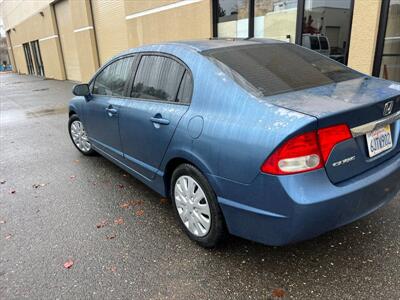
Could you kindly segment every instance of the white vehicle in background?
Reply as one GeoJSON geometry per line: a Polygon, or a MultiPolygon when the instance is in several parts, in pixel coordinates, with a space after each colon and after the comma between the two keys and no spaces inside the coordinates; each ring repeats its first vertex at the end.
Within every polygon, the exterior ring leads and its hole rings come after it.
{"type": "Polygon", "coordinates": [[[307,34],[303,34],[302,40],[302,44],[303,46],[320,53],[321,54],[329,57],[330,55],[330,46],[328,38],[326,36],[318,35],[307,34]]]}

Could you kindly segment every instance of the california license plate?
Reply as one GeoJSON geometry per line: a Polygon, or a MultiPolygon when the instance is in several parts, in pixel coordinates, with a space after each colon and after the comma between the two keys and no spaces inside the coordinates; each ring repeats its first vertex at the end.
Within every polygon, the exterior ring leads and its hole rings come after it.
{"type": "Polygon", "coordinates": [[[388,125],[375,130],[374,130],[366,134],[367,145],[368,147],[369,157],[373,157],[389,149],[393,146],[391,134],[390,125],[388,125]]]}

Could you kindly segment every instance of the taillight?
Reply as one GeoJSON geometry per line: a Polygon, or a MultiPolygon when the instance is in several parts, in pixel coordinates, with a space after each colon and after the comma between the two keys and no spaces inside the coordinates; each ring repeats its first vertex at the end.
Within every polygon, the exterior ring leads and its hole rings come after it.
{"type": "Polygon", "coordinates": [[[323,167],[332,150],[335,145],[352,137],[347,125],[337,125],[335,126],[329,127],[306,133],[297,136],[287,141],[272,154],[268,158],[261,167],[262,172],[271,174],[280,175],[299,173],[318,169],[323,167]]]}
{"type": "Polygon", "coordinates": [[[352,138],[352,136],[348,126],[344,124],[323,128],[318,130],[318,136],[319,144],[322,155],[323,160],[326,162],[334,146],[339,143],[348,139],[352,138]]]}

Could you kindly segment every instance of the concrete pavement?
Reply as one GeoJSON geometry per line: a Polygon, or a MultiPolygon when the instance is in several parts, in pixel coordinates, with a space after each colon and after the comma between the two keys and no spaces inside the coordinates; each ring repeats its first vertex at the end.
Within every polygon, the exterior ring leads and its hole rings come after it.
{"type": "Polygon", "coordinates": [[[185,299],[189,298],[216,299],[275,299],[283,295],[287,299],[400,299],[400,196],[373,214],[359,221],[310,241],[286,247],[269,247],[233,237],[221,248],[216,250],[205,250],[190,241],[181,231],[174,217],[170,203],[102,157],[83,157],[71,144],[67,130],[67,104],[73,83],[12,74],[1,74],[0,79],[1,106],[0,125],[0,245],[0,299],[85,299],[185,299]],[[69,270],[62,265],[70,259],[74,262],[69,270]]]}

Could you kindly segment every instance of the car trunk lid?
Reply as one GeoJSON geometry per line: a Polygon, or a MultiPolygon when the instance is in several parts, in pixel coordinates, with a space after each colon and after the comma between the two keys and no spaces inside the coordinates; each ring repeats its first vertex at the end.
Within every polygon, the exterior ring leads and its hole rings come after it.
{"type": "Polygon", "coordinates": [[[340,143],[335,146],[327,160],[325,166],[328,175],[333,183],[338,183],[357,175],[376,166],[400,152],[399,136],[400,132],[400,84],[370,77],[359,78],[288,93],[265,97],[266,100],[276,105],[299,112],[316,117],[318,121],[318,129],[340,124],[347,124],[351,130],[353,138],[340,143]],[[390,146],[390,138],[392,146],[388,149],[379,153],[380,149],[390,146]],[[368,134],[374,130],[374,135],[368,134]]]}

